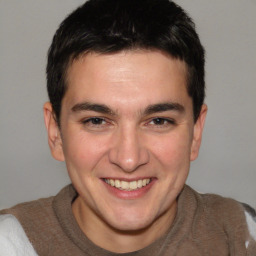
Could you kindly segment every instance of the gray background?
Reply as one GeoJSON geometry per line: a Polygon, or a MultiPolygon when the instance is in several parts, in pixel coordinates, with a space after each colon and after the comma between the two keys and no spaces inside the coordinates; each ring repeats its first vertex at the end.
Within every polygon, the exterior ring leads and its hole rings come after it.
{"type": "MultiPolygon", "coordinates": [[[[256,95],[256,0],[216,0],[212,1],[200,0],[177,0],[176,2],[185,8],[195,20],[202,42],[205,46],[207,53],[206,75],[207,89],[207,96],[206,100],[209,110],[199,159],[192,163],[191,172],[187,182],[200,192],[212,192],[235,198],[256,207],[256,201],[256,95]]],[[[54,33],[58,25],[68,13],[82,3],[82,0],[0,0],[0,154],[0,208],[8,207],[16,203],[56,194],[64,185],[69,183],[64,164],[53,160],[48,149],[47,138],[44,126],[42,107],[47,98],[45,80],[46,53],[54,33]]]]}

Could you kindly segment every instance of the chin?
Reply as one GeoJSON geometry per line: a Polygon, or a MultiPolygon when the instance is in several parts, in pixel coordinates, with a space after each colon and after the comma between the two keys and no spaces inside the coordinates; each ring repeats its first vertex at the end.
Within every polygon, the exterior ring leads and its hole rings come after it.
{"type": "Polygon", "coordinates": [[[131,214],[121,215],[119,214],[117,218],[113,218],[114,215],[111,216],[113,217],[106,222],[113,228],[120,231],[137,231],[145,229],[150,226],[154,221],[156,219],[151,216],[147,215],[139,216],[136,214],[131,214]]]}
{"type": "Polygon", "coordinates": [[[151,224],[143,222],[132,222],[128,223],[116,223],[111,227],[118,231],[127,233],[132,232],[138,232],[147,229],[151,224]]]}

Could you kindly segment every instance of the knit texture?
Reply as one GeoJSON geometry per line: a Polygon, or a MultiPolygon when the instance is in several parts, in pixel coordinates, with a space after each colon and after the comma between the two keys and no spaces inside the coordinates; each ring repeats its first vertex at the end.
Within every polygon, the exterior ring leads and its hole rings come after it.
{"type": "Polygon", "coordinates": [[[38,255],[47,256],[85,255],[96,256],[114,256],[118,255],[133,256],[157,255],[166,256],[176,255],[187,256],[207,255],[208,256],[220,256],[224,255],[235,256],[245,255],[256,256],[256,244],[254,235],[256,231],[255,213],[249,206],[245,206],[232,199],[223,198],[219,196],[210,194],[199,194],[186,185],[178,198],[178,208],[176,216],[167,233],[149,246],[136,252],[118,254],[107,251],[93,244],[84,234],[78,225],[73,215],[71,205],[78,195],[71,184],[60,191],[57,196],[21,204],[9,209],[0,211],[0,214],[11,214],[17,218],[38,255]]]}

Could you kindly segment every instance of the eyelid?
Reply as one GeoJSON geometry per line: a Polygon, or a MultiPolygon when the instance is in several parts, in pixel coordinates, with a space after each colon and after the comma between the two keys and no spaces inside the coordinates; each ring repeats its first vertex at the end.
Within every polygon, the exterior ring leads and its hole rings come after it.
{"type": "MultiPolygon", "coordinates": [[[[88,127],[90,130],[90,126],[93,130],[93,128],[102,129],[110,128],[114,121],[105,117],[99,116],[90,116],[82,119],[80,122],[84,127],[88,127]],[[99,123],[97,125],[97,120],[96,123],[92,123],[94,122],[92,121],[96,119],[98,119],[99,123]]],[[[167,128],[173,126],[177,124],[176,120],[174,118],[159,116],[156,116],[148,118],[143,122],[145,127],[152,127],[161,128],[167,128]],[[157,123],[151,123],[154,122],[158,119],[161,121],[157,124],[157,123]]]]}
{"type": "Polygon", "coordinates": [[[96,117],[89,117],[81,120],[82,123],[87,123],[93,120],[98,119],[106,122],[106,118],[100,117],[94,116],[96,117]]]}
{"type": "Polygon", "coordinates": [[[147,120],[144,124],[145,128],[146,128],[153,131],[162,132],[169,131],[175,127],[177,123],[175,119],[167,117],[161,117],[157,116],[159,117],[153,117],[147,120]],[[157,119],[161,120],[159,124],[153,122],[157,119]],[[164,123],[161,123],[162,122],[164,123]]]}
{"type": "Polygon", "coordinates": [[[165,117],[158,116],[154,117],[153,117],[149,119],[148,119],[147,123],[148,123],[157,119],[163,120],[169,122],[167,123],[175,124],[176,124],[176,123],[175,119],[169,117],[165,117]]]}
{"type": "Polygon", "coordinates": [[[107,118],[99,116],[91,116],[84,118],[79,121],[79,123],[81,123],[85,128],[87,127],[88,129],[93,128],[91,129],[96,128],[98,129],[103,128],[107,128],[110,124],[111,123],[107,118]],[[97,118],[100,122],[97,124],[98,123],[94,123],[92,122],[97,120],[97,118]]]}
{"type": "Polygon", "coordinates": [[[82,129],[83,129],[88,132],[104,132],[108,131],[114,127],[112,121],[104,117],[98,116],[88,116],[90,117],[86,117],[80,120],[79,122],[81,125],[82,129]],[[96,121],[94,123],[93,119],[94,120],[96,121]],[[98,121],[96,120],[95,119],[98,119],[98,121]]]}

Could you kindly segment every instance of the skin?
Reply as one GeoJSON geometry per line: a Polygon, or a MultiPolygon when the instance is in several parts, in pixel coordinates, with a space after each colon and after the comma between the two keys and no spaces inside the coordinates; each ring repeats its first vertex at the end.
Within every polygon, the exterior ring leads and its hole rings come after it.
{"type": "Polygon", "coordinates": [[[108,250],[119,253],[134,251],[145,247],[167,232],[175,217],[177,206],[176,199],[184,185],[189,171],[190,161],[196,160],[199,150],[207,108],[204,104],[198,119],[194,123],[192,100],[187,93],[186,84],[186,66],[182,61],[176,60],[158,51],[147,51],[138,50],[105,55],[90,53],[85,55],[72,63],[68,70],[67,76],[68,88],[63,100],[60,122],[60,130],[55,121],[50,102],[44,105],[44,112],[49,144],[53,157],[58,160],[65,161],[70,178],[79,195],[72,206],[73,213],[79,225],[87,237],[97,245],[108,250]],[[147,178],[151,179],[150,184],[144,188],[133,191],[122,191],[114,188],[103,181],[107,178],[129,181],[147,178]]]}

